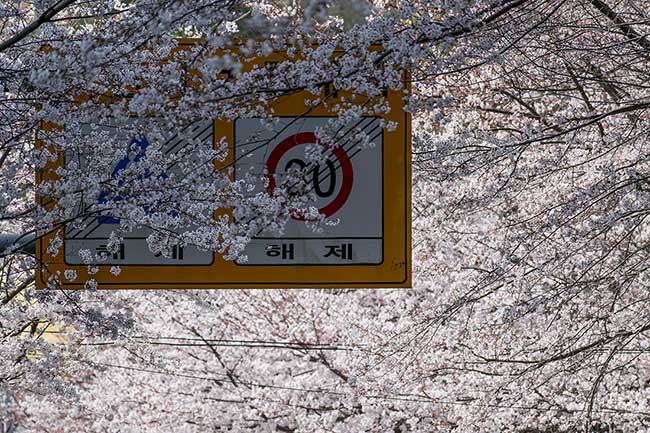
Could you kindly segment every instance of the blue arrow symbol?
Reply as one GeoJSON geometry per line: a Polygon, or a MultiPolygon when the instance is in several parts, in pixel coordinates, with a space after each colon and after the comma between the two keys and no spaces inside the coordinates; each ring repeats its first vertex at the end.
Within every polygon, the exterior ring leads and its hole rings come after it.
{"type": "MultiPolygon", "coordinates": [[[[145,155],[146,148],[150,145],[145,136],[134,137],[128,147],[129,150],[136,144],[140,149],[132,161],[137,162],[142,159],[145,155]]],[[[110,178],[116,179],[121,171],[125,169],[131,161],[128,154],[121,159],[115,167],[110,178]]],[[[119,224],[121,219],[108,215],[100,215],[97,222],[100,224],[119,224]]],[[[104,204],[108,201],[109,193],[105,191],[102,191],[99,196],[98,201],[99,204],[104,204]]],[[[114,202],[120,201],[122,198],[119,194],[112,197],[114,202]]],[[[150,174],[146,171],[144,175],[139,175],[138,179],[148,178],[150,174]]],[[[118,188],[123,186],[124,181],[118,181],[118,188]]],[[[163,178],[167,178],[167,175],[163,173],[163,178]]]]}

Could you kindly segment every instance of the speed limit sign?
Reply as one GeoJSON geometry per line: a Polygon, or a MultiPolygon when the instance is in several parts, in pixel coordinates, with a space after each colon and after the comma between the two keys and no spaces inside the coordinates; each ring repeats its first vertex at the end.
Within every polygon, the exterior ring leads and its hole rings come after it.
{"type": "Polygon", "coordinates": [[[295,180],[295,173],[300,173],[305,190],[313,193],[315,214],[327,220],[316,228],[305,221],[310,219],[303,210],[294,211],[282,235],[263,233],[253,239],[244,252],[248,259],[238,261],[238,265],[320,265],[324,264],[341,265],[380,264],[383,260],[383,158],[384,134],[379,117],[364,117],[346,128],[338,127],[335,142],[326,144],[321,142],[316,131],[329,129],[336,123],[336,118],[321,116],[317,117],[282,117],[270,129],[263,118],[239,119],[235,121],[236,178],[257,179],[251,195],[265,191],[273,195],[287,179],[290,184],[282,186],[289,194],[295,180]],[[360,133],[366,136],[365,141],[359,138],[360,133]],[[267,143],[256,147],[255,143],[267,143]]]}
{"type": "MultiPolygon", "coordinates": [[[[328,204],[319,208],[319,213],[326,217],[330,217],[339,210],[346,203],[352,189],[353,181],[353,171],[349,155],[343,146],[336,145],[331,148],[325,147],[325,151],[331,150],[325,162],[327,170],[323,177],[319,163],[311,164],[300,158],[293,158],[288,161],[285,167],[285,171],[289,170],[294,164],[303,170],[311,165],[309,172],[311,184],[316,195],[320,197],[332,197],[336,188],[338,173],[337,168],[340,168],[340,179],[341,185],[338,192],[328,204]],[[321,186],[321,182],[327,182],[328,186],[324,191],[321,186]]],[[[276,177],[280,174],[277,170],[280,159],[296,146],[320,143],[314,132],[301,132],[285,138],[278,146],[274,148],[266,163],[267,174],[269,178],[268,192],[273,195],[276,185],[276,177]]],[[[294,215],[293,218],[303,220],[304,216],[294,215]]]]}

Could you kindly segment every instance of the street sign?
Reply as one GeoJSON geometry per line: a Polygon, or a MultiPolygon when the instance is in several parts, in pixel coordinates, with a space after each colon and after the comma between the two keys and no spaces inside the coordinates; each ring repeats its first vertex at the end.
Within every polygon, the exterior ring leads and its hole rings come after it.
{"type": "MultiPolygon", "coordinates": [[[[150,251],[146,239],[152,233],[151,229],[139,227],[125,234],[116,252],[109,252],[107,245],[111,233],[119,227],[120,219],[103,212],[84,218],[82,228],[76,228],[71,225],[66,225],[64,240],[64,261],[66,265],[84,265],[88,263],[78,252],[85,249],[102,258],[97,264],[110,265],[172,266],[181,264],[186,265],[210,265],[213,261],[213,253],[200,250],[190,245],[175,247],[168,256],[150,251]]],[[[176,155],[188,145],[188,141],[192,140],[194,146],[213,147],[214,139],[213,120],[198,120],[177,131],[168,131],[162,142],[161,151],[170,161],[180,158],[176,155]]],[[[134,157],[129,158],[127,151],[111,170],[111,177],[115,178],[132,163],[136,163],[143,158],[150,143],[146,134],[136,138],[126,135],[118,125],[82,125],[82,135],[90,133],[91,128],[96,133],[108,133],[118,141],[126,144],[125,148],[139,148],[134,157]]],[[[110,196],[107,191],[101,191],[96,203],[79,203],[79,214],[85,213],[83,207],[93,204],[102,204],[109,199],[119,201],[121,197],[110,196]]],[[[82,148],[74,156],[83,168],[88,166],[86,159],[93,157],[84,153],[82,148]]],[[[173,166],[160,176],[166,178],[176,170],[173,166]]]]}
{"type": "MultiPolygon", "coordinates": [[[[318,163],[307,176],[307,183],[316,194],[318,213],[335,220],[332,225],[326,225],[321,233],[315,233],[305,222],[305,216],[295,214],[287,224],[284,234],[279,238],[270,233],[264,233],[252,239],[245,251],[248,259],[236,263],[243,266],[262,265],[380,265],[383,260],[383,132],[379,117],[363,117],[355,126],[354,130],[343,131],[339,134],[343,137],[335,148],[325,150],[329,155],[323,163],[318,163]],[[358,130],[367,133],[370,140],[363,146],[354,138],[358,130]]],[[[318,128],[327,127],[331,117],[282,117],[272,130],[262,125],[263,119],[239,119],[235,121],[235,145],[237,160],[235,178],[246,174],[258,180],[251,194],[266,190],[272,193],[277,183],[293,168],[306,168],[309,163],[305,157],[307,147],[317,145],[322,146],[313,132],[318,128]],[[250,151],[248,143],[262,140],[270,144],[250,151]],[[266,187],[264,173],[268,173],[269,182],[266,187]]]]}
{"type": "MultiPolygon", "coordinates": [[[[151,233],[150,229],[138,228],[126,234],[118,249],[108,249],[109,236],[120,222],[115,216],[103,213],[89,217],[81,228],[65,227],[62,247],[57,255],[51,255],[46,251],[53,234],[43,237],[37,244],[37,256],[43,261],[38,270],[38,287],[46,287],[57,274],[57,284],[65,288],[81,288],[89,278],[95,279],[99,288],[113,289],[142,288],[326,287],[410,287],[410,118],[403,108],[404,91],[400,90],[385,92],[390,112],[381,116],[374,114],[363,115],[352,125],[336,126],[335,144],[321,142],[322,131],[334,130],[335,113],[323,104],[311,106],[315,96],[304,91],[284,95],[273,103],[274,122],[269,126],[269,118],[200,119],[179,130],[164,131],[161,150],[171,158],[190,141],[210,148],[225,140],[231,146],[223,166],[233,167],[233,180],[252,180],[248,193],[278,195],[292,190],[298,179],[315,200],[311,209],[292,210],[291,217],[282,234],[260,231],[244,249],[244,257],[233,261],[226,260],[217,253],[202,251],[190,245],[176,246],[169,255],[155,254],[149,250],[146,239],[151,233]],[[87,273],[88,258],[79,255],[79,250],[88,250],[101,259],[90,277],[87,273]],[[120,266],[119,275],[110,272],[114,266],[120,266]],[[66,271],[77,278],[65,279],[66,271]]],[[[119,160],[109,169],[114,179],[130,164],[144,158],[150,141],[146,134],[136,137],[122,136],[120,125],[93,126],[125,143],[125,148],[138,151],[119,160]]],[[[283,60],[279,52],[245,65],[244,71],[283,60]]],[[[320,98],[353,98],[345,93],[330,96],[325,88],[320,98]]],[[[121,200],[103,193],[96,200],[121,200]]],[[[173,176],[173,168],[159,176],[173,176]]],[[[57,162],[64,164],[65,154],[57,162]]]]}

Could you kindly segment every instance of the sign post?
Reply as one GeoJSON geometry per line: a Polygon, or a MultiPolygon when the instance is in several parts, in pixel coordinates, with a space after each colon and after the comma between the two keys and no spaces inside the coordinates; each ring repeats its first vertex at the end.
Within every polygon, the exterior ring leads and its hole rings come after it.
{"type": "MultiPolygon", "coordinates": [[[[120,221],[110,215],[97,215],[81,229],[65,228],[63,247],[56,256],[47,255],[47,247],[53,235],[43,237],[37,242],[36,252],[42,263],[38,268],[37,281],[38,287],[47,287],[53,274],[59,275],[57,284],[64,288],[83,288],[84,278],[70,281],[61,277],[66,270],[76,270],[79,276],[84,275],[87,262],[82,261],[77,251],[85,248],[103,257],[93,278],[101,289],[156,288],[331,287],[411,287],[410,186],[410,116],[403,110],[403,90],[388,90],[385,95],[391,111],[382,116],[365,115],[347,129],[338,131],[335,146],[319,142],[318,131],[330,128],[337,115],[322,104],[307,108],[305,100],[314,96],[303,91],[285,95],[273,103],[274,126],[269,130],[268,119],[252,118],[198,120],[186,128],[183,135],[213,147],[224,139],[230,144],[230,152],[224,164],[233,167],[234,179],[255,179],[250,194],[262,192],[273,194],[298,172],[315,198],[314,211],[309,214],[294,212],[282,235],[263,232],[253,238],[244,251],[247,260],[226,261],[217,253],[201,251],[193,246],[175,247],[169,257],[154,254],[147,248],[146,237],[152,232],[144,228],[126,234],[116,253],[107,250],[108,237],[120,221]],[[307,160],[310,149],[321,150],[325,157],[312,161],[307,160]],[[312,230],[319,214],[327,219],[316,231],[312,230]],[[110,268],[117,265],[122,269],[119,275],[112,275],[110,268]],[[395,126],[389,130],[386,124],[395,126]]],[[[171,132],[163,147],[165,153],[172,154],[182,148],[184,141],[171,132]]],[[[245,70],[282,60],[271,56],[246,65],[245,70]]],[[[130,143],[130,147],[139,146],[144,154],[148,141],[143,137],[130,143]]],[[[112,168],[114,176],[130,162],[126,158],[112,168]]],[[[346,95],[328,95],[325,88],[325,98],[341,97],[346,95]]]]}

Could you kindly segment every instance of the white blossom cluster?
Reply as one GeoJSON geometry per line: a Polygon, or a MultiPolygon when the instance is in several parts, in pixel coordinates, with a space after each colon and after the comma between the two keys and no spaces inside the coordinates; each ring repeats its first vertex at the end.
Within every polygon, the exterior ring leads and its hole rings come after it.
{"type": "MultiPolygon", "coordinates": [[[[417,0],[202,1],[159,0],[78,2],[73,0],[0,1],[0,231],[53,236],[42,258],[21,253],[20,239],[0,254],[0,427],[19,432],[205,432],[438,432],[601,433],[650,431],[650,301],[648,204],[650,200],[649,113],[650,2],[646,0],[489,0],[467,1],[417,0]],[[146,244],[153,254],[168,255],[175,246],[191,245],[235,259],[262,228],[281,233],[294,208],[309,208],[313,193],[284,185],[272,193],[249,194],[253,178],[233,180],[224,141],[216,149],[187,135],[179,152],[165,154],[163,131],[214,118],[264,117],[273,126],[272,101],[302,91],[310,107],[325,106],[339,115],[317,134],[324,143],[335,142],[337,127],[369,114],[381,116],[389,108],[382,96],[386,89],[402,91],[413,120],[413,289],[345,290],[97,291],[97,256],[90,250],[78,251],[85,270],[55,273],[49,290],[33,289],[35,261],[56,255],[63,247],[64,228],[82,230],[107,213],[120,219],[106,247],[114,254],[123,236],[144,226],[152,230],[146,244]],[[134,138],[146,131],[151,142],[142,158],[137,142],[128,149],[104,127],[116,124],[134,138]],[[251,58],[282,52],[286,59],[270,68],[245,69],[251,58]],[[66,292],[55,287],[66,280],[85,284],[86,290],[66,292]],[[326,85],[353,98],[329,98],[321,92],[326,85]],[[132,163],[112,174],[125,151],[132,163]],[[412,93],[406,91],[402,71],[407,70],[412,93]],[[39,178],[55,166],[56,176],[39,178]],[[233,217],[214,215],[231,208],[233,217]],[[199,38],[185,46],[183,38],[199,38]]],[[[356,137],[364,147],[372,144],[361,130],[356,137]]]]}

